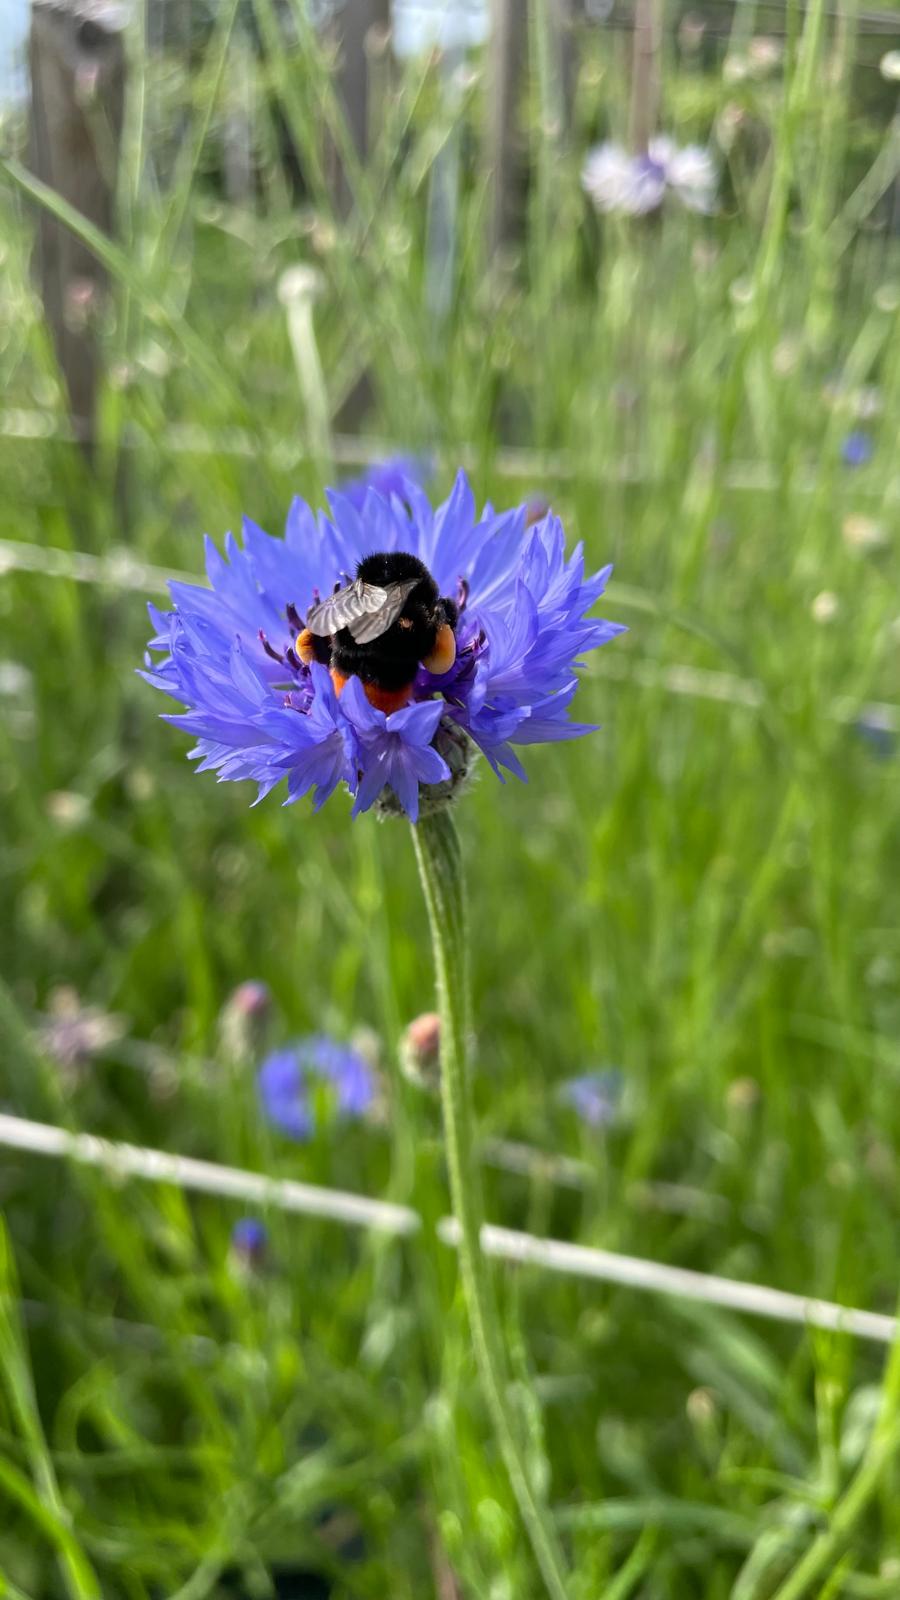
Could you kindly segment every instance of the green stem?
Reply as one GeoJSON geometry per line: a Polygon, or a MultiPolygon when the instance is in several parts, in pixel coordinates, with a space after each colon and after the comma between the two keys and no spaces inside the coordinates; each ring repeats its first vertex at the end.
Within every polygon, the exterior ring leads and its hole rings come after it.
{"type": "Polygon", "coordinates": [[[519,1510],[548,1591],[554,1600],[570,1600],[563,1556],[548,1515],[533,1486],[515,1422],[508,1405],[506,1372],[497,1310],[479,1239],[483,1216],[480,1173],[474,1157],[473,1121],[468,1068],[469,992],[464,886],[458,836],[450,813],[445,811],[423,819],[411,830],[431,928],[441,1024],[441,1085],[447,1161],[453,1210],[458,1225],[461,1274],[476,1360],[490,1418],[519,1510]]]}
{"type": "Polygon", "coordinates": [[[900,1340],[892,1346],[883,1383],[881,1412],[860,1466],[832,1512],[828,1528],[819,1536],[775,1592],[771,1600],[802,1600],[822,1577],[833,1571],[843,1547],[848,1543],[857,1524],[877,1492],[900,1445],[898,1418],[900,1411],[900,1340]]]}
{"type": "Polygon", "coordinates": [[[832,1571],[843,1548],[852,1535],[853,1529],[875,1493],[895,1449],[888,1442],[868,1456],[833,1513],[828,1529],[820,1535],[774,1594],[773,1600],[799,1600],[808,1595],[813,1585],[832,1571]]]}

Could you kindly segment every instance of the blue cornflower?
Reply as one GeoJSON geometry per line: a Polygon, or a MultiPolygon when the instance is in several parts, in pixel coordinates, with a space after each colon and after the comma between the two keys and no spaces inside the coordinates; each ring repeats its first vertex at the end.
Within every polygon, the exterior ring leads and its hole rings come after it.
{"type": "Polygon", "coordinates": [[[897,744],[897,731],[888,708],[875,706],[868,708],[864,708],[854,725],[857,733],[876,756],[886,760],[893,755],[897,744]]]}
{"type": "Polygon", "coordinates": [[[560,1086],[558,1092],[560,1100],[572,1109],[587,1126],[594,1129],[606,1129],[615,1123],[620,1113],[624,1087],[623,1073],[615,1068],[606,1068],[589,1072],[565,1081],[560,1086]]]}
{"type": "Polygon", "coordinates": [[[854,468],[862,467],[870,461],[874,453],[874,442],[871,435],[863,430],[853,430],[844,438],[841,448],[841,456],[845,465],[854,468]]]}
{"type": "Polygon", "coordinates": [[[268,1245],[268,1233],[266,1227],[260,1220],[250,1217],[242,1217],[235,1222],[231,1235],[231,1252],[235,1262],[241,1266],[255,1268],[262,1264],[266,1256],[268,1245]]]}
{"type": "Polygon", "coordinates": [[[245,518],[242,545],[228,534],[224,557],[209,539],[206,546],[209,587],[172,583],[173,611],[150,610],[155,629],[144,677],[189,709],[167,718],[197,739],[191,757],[222,780],[253,779],[260,799],[285,778],[288,804],[312,790],[316,809],[344,782],[355,799],[354,814],[367,810],[387,786],[413,821],[419,813],[420,788],[447,782],[454,724],[480,748],[496,773],[525,777],[515,747],[576,737],[593,730],[568,715],[583,656],[625,630],[588,614],[605,589],[611,567],[586,577],[581,546],[567,556],[562,522],[550,512],[528,527],[528,506],[498,514],[488,506],[479,517],[467,478],[460,472],[450,497],[435,510],[416,481],[404,477],[399,494],[368,489],[361,510],[344,493],[330,492],[330,514],[315,515],[300,499],[292,502],[283,539],[273,538],[245,518]],[[295,647],[307,613],[316,600],[353,576],[364,556],[408,552],[425,564],[441,595],[455,601],[455,661],[439,676],[421,667],[402,710],[376,711],[357,676],[345,681],[325,664],[301,661],[295,647]]]}
{"type": "Polygon", "coordinates": [[[268,1120],[291,1138],[301,1140],[308,1138],[314,1130],[314,1103],[317,1084],[325,1084],[332,1089],[337,1115],[354,1118],[364,1116],[374,1102],[376,1090],[374,1075],[368,1061],[356,1050],[325,1035],[315,1035],[270,1054],[259,1069],[257,1084],[262,1107],[268,1120]]]}
{"type": "Polygon", "coordinates": [[[340,493],[360,512],[363,508],[367,494],[370,488],[388,500],[393,494],[405,499],[405,486],[409,479],[423,487],[431,475],[427,462],[415,457],[396,456],[369,466],[362,473],[344,481],[340,487],[340,493]]]}
{"type": "Polygon", "coordinates": [[[708,149],[694,144],[679,148],[669,136],[659,135],[650,139],[645,151],[633,154],[614,141],[605,142],[589,150],[582,171],[582,186],[598,211],[636,216],[648,215],[661,207],[668,193],[673,194],[690,210],[706,213],[715,211],[718,170],[708,149]]]}

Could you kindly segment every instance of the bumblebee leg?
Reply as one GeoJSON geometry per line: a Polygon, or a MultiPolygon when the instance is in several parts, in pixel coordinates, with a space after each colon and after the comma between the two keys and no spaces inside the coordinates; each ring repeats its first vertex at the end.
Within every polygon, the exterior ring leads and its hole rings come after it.
{"type": "Polygon", "coordinates": [[[422,665],[430,672],[436,675],[446,674],[453,666],[456,659],[456,640],[453,629],[445,622],[438,630],[434,648],[422,661],[422,665]]]}

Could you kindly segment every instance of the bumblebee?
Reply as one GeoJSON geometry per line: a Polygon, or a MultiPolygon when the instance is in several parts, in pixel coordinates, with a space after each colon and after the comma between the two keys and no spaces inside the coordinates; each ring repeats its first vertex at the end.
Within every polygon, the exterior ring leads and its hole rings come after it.
{"type": "Polygon", "coordinates": [[[369,703],[387,714],[398,710],[409,702],[420,665],[436,675],[448,673],[456,659],[455,627],[458,619],[458,605],[441,594],[426,566],[416,557],[403,551],[368,555],[358,565],[355,579],[311,607],[293,645],[298,659],[308,665],[315,661],[327,665],[339,696],[350,677],[359,676],[369,703]]]}

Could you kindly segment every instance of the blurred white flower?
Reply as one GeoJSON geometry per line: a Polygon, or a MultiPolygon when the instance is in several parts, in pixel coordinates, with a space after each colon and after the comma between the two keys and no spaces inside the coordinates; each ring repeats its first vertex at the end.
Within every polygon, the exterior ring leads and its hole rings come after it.
{"type": "MultiPolygon", "coordinates": [[[[718,171],[710,152],[702,146],[691,144],[679,149],[667,140],[655,140],[650,142],[649,155],[654,157],[654,146],[668,145],[670,152],[665,162],[667,169],[667,182],[676,192],[684,205],[693,210],[708,213],[714,210],[718,180],[718,171]]],[[[656,159],[663,160],[661,153],[656,159]]]]}
{"type": "Polygon", "coordinates": [[[613,142],[607,142],[593,148],[588,154],[582,172],[582,186],[597,209],[603,212],[621,211],[630,214],[638,214],[660,202],[664,189],[660,190],[651,206],[641,206],[633,183],[633,157],[621,146],[613,142]]]}
{"type": "Polygon", "coordinates": [[[658,209],[670,190],[690,209],[708,213],[714,209],[718,176],[715,163],[708,150],[698,145],[679,147],[668,136],[657,136],[649,141],[646,152],[634,156],[618,144],[609,140],[588,152],[582,172],[582,185],[597,209],[604,213],[618,212],[634,216],[645,215],[658,209]]]}
{"type": "Polygon", "coordinates": [[[750,75],[750,66],[746,56],[739,54],[733,54],[726,57],[722,67],[722,75],[725,82],[731,84],[744,81],[750,75]]]}
{"type": "Polygon", "coordinates": [[[751,70],[755,77],[761,77],[777,68],[783,57],[783,47],[777,38],[764,35],[752,37],[748,46],[748,59],[751,70]]]}
{"type": "Polygon", "coordinates": [[[840,607],[838,597],[832,591],[823,591],[817,595],[812,603],[811,612],[813,619],[820,624],[829,624],[837,617],[840,607]]]}
{"type": "Polygon", "coordinates": [[[865,552],[879,550],[887,544],[887,535],[882,524],[868,516],[858,513],[852,513],[845,517],[842,527],[843,538],[847,546],[854,550],[865,552]]]}
{"type": "Polygon", "coordinates": [[[77,992],[69,986],[61,986],[50,995],[49,1013],[39,1020],[38,1035],[42,1048],[60,1070],[67,1086],[74,1087],[91,1061],[121,1039],[127,1031],[127,1022],[122,1016],[104,1011],[98,1007],[83,1005],[77,992]]]}
{"type": "Polygon", "coordinates": [[[881,76],[888,81],[900,81],[900,50],[891,50],[882,57],[879,64],[881,76]]]}
{"type": "Polygon", "coordinates": [[[45,798],[45,810],[50,819],[64,830],[76,829],[85,823],[90,814],[90,802],[86,796],[75,791],[51,791],[45,798]]]}

